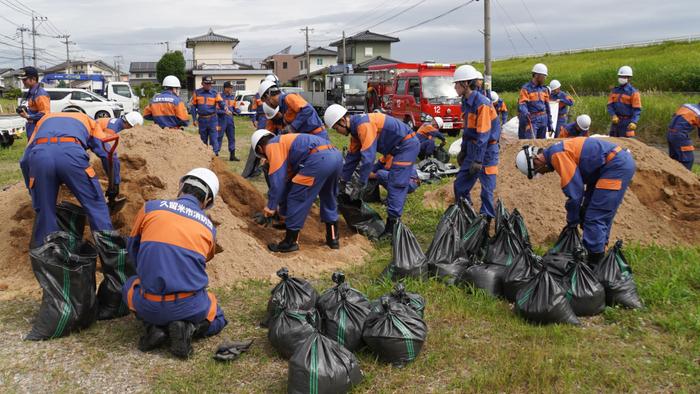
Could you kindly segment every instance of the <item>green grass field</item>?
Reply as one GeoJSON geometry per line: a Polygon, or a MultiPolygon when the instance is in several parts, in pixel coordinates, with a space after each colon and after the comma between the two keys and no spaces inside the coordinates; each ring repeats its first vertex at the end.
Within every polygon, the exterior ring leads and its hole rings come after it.
{"type": "MultiPolygon", "coordinates": [[[[484,392],[698,392],[700,388],[700,248],[662,248],[651,246],[628,245],[626,252],[646,307],[640,312],[609,308],[600,316],[584,319],[581,327],[559,326],[533,326],[516,317],[506,302],[489,297],[482,292],[447,285],[435,280],[406,282],[409,289],[421,293],[427,300],[426,319],[429,329],[428,339],[422,353],[414,363],[400,370],[378,362],[367,352],[358,353],[365,379],[355,392],[367,393],[484,392]]],[[[263,316],[271,284],[250,280],[214,290],[230,324],[220,336],[196,342],[194,359],[184,362],[174,361],[165,350],[146,356],[135,349],[141,325],[132,317],[96,324],[89,329],[66,338],[34,345],[20,341],[38,307],[38,301],[28,300],[0,303],[0,341],[0,353],[8,362],[0,363],[0,387],[6,392],[23,391],[28,376],[39,384],[50,384],[59,391],[90,391],[79,388],[96,370],[109,376],[99,390],[110,391],[122,390],[118,382],[128,382],[135,391],[170,392],[283,392],[286,386],[287,362],[276,355],[266,339],[266,331],[256,326],[263,316]],[[218,364],[210,358],[216,346],[224,338],[256,338],[252,351],[229,365],[218,364]]],[[[374,299],[388,291],[392,285],[377,278],[391,258],[389,243],[378,243],[364,263],[346,272],[350,284],[374,299]]],[[[423,207],[423,194],[449,181],[425,186],[408,198],[404,220],[426,250],[442,212],[423,207]]],[[[248,121],[238,120],[237,129],[239,152],[246,152],[252,128],[248,121]]],[[[0,163],[16,163],[21,146],[0,153],[0,163]]],[[[312,281],[320,292],[331,286],[330,272],[312,281]]],[[[347,146],[347,138],[331,132],[335,146],[347,146]]],[[[240,171],[242,163],[231,163],[232,170],[240,171]]],[[[384,209],[376,204],[375,208],[384,216],[384,209]]]]}
{"type": "Polygon", "coordinates": [[[570,86],[574,86],[579,94],[596,94],[609,91],[616,83],[616,72],[621,65],[630,65],[634,71],[633,85],[643,91],[661,91],[694,92],[700,91],[700,76],[698,65],[700,61],[700,42],[684,43],[669,43],[643,47],[584,52],[572,54],[550,55],[533,58],[520,58],[493,62],[493,88],[498,91],[517,91],[529,78],[532,67],[535,63],[542,62],[548,66],[550,79],[560,79],[565,90],[571,90],[570,86]]]}

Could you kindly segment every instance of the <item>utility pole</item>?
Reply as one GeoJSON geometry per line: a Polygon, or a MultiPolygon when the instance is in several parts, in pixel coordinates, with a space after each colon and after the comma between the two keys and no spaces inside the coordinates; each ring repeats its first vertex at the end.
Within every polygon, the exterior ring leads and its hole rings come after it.
{"type": "Polygon", "coordinates": [[[69,46],[70,44],[74,44],[74,42],[70,41],[69,40],[70,35],[66,34],[67,35],[60,35],[56,38],[61,38],[65,40],[61,42],[66,45],[66,56],[67,70],[70,66],[70,55],[69,46]]]}
{"type": "Polygon", "coordinates": [[[300,30],[304,32],[305,32],[306,52],[306,72],[307,90],[311,92],[310,71],[310,55],[309,34],[309,30],[310,30],[308,26],[307,26],[303,29],[300,30]]]}
{"type": "Polygon", "coordinates": [[[484,63],[485,67],[484,74],[484,88],[490,91],[491,89],[492,76],[491,53],[491,13],[490,0],[484,0],[484,63]]]}
{"type": "Polygon", "coordinates": [[[32,39],[32,49],[33,53],[32,57],[33,61],[33,66],[37,68],[36,46],[36,38],[37,34],[36,29],[36,21],[46,21],[48,18],[41,16],[34,16],[34,12],[32,10],[32,27],[31,31],[32,39]]]}
{"type": "Polygon", "coordinates": [[[343,29],[342,36],[342,40],[343,56],[343,60],[344,68],[347,63],[347,59],[346,54],[347,56],[346,49],[346,41],[345,32],[343,29]]]}
{"type": "Polygon", "coordinates": [[[21,41],[21,45],[22,63],[22,67],[26,67],[25,55],[24,36],[24,32],[30,31],[30,29],[23,26],[17,28],[17,29],[20,33],[21,41]]]}
{"type": "Polygon", "coordinates": [[[120,55],[112,57],[114,58],[114,63],[117,73],[115,81],[117,81],[117,82],[121,80],[120,69],[120,63],[123,58],[124,57],[120,55]]]}

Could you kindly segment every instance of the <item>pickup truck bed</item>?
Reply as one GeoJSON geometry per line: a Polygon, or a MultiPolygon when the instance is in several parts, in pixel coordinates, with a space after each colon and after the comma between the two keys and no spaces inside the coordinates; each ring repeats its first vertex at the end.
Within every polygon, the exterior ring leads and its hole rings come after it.
{"type": "Polygon", "coordinates": [[[14,115],[0,115],[0,147],[5,148],[11,146],[14,142],[15,139],[19,139],[26,130],[26,120],[20,116],[14,115]]]}

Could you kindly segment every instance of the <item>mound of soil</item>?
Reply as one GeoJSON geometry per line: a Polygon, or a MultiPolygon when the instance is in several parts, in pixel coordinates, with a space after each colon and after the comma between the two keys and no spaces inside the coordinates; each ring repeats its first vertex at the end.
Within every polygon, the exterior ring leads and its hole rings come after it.
{"type": "MultiPolygon", "coordinates": [[[[629,242],[637,242],[645,244],[674,245],[678,244],[697,245],[700,241],[700,179],[659,150],[636,140],[613,138],[612,141],[631,151],[636,162],[637,170],[615,218],[611,236],[612,241],[619,238],[629,242]]],[[[500,159],[496,198],[502,199],[508,209],[517,208],[523,215],[534,243],[544,245],[554,241],[565,224],[566,215],[564,205],[566,198],[562,192],[558,175],[553,173],[530,181],[519,172],[514,164],[515,156],[525,142],[519,141],[507,141],[501,145],[500,159]]],[[[453,186],[449,184],[435,191],[426,193],[423,203],[441,210],[454,201],[453,186]]],[[[472,197],[476,207],[480,207],[480,188],[478,184],[472,191],[472,197]]],[[[533,144],[542,147],[549,146],[558,140],[538,140],[533,144]]]]}
{"type": "MultiPolygon", "coordinates": [[[[152,125],[124,131],[120,135],[119,156],[122,164],[120,193],[128,198],[128,202],[122,211],[112,216],[113,225],[124,234],[129,234],[135,216],[146,200],[155,199],[174,199],[177,194],[180,177],[192,168],[205,167],[212,169],[219,177],[221,189],[214,206],[208,212],[217,229],[217,254],[207,267],[212,287],[225,286],[237,281],[251,279],[274,280],[277,269],[286,265],[294,275],[307,277],[362,262],[370,243],[363,236],[352,234],[346,226],[341,233],[341,250],[331,250],[325,246],[325,226],[321,223],[317,207],[313,208],[300,237],[301,251],[287,255],[271,254],[266,248],[268,242],[282,240],[283,231],[259,226],[252,219],[253,213],[261,211],[266,201],[265,196],[246,180],[229,170],[227,164],[214,157],[210,150],[194,135],[163,130],[152,125]]],[[[30,198],[23,184],[16,184],[0,192],[0,216],[8,221],[0,229],[0,238],[6,242],[0,243],[0,300],[28,295],[37,297],[41,292],[31,271],[28,253],[29,240],[34,216],[30,198]]],[[[59,199],[76,201],[65,187],[60,194],[59,199]]],[[[98,161],[95,157],[92,163],[102,180],[106,179],[98,161]]]]}

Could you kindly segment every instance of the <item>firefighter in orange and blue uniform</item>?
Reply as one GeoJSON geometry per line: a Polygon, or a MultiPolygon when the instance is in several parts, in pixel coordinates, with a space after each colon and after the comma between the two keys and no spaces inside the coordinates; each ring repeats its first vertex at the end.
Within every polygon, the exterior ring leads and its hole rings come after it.
{"type": "Polygon", "coordinates": [[[225,105],[225,109],[220,109],[217,111],[218,117],[218,125],[219,129],[218,138],[218,144],[221,148],[224,135],[226,135],[228,142],[228,149],[230,156],[229,161],[239,161],[235,154],[236,147],[235,142],[235,129],[234,114],[240,114],[241,112],[237,107],[237,103],[231,82],[227,81],[224,84],[224,92],[222,96],[225,105]]]}
{"type": "Polygon", "coordinates": [[[191,99],[191,113],[193,117],[193,125],[198,126],[200,138],[203,143],[211,146],[217,157],[220,149],[218,135],[218,121],[217,110],[226,110],[225,104],[222,98],[218,92],[212,88],[214,81],[211,76],[205,76],[202,80],[202,88],[196,89],[191,99]]]}
{"type": "Polygon", "coordinates": [[[268,201],[264,211],[264,216],[270,218],[276,213],[285,218],[286,233],[284,240],[278,243],[269,243],[268,248],[274,252],[291,252],[299,249],[298,236],[309,214],[312,205],[316,198],[320,198],[320,218],[326,225],[326,244],[333,249],[339,249],[337,197],[338,193],[338,183],[343,161],[342,154],[326,140],[320,137],[308,134],[287,134],[276,136],[267,130],[262,129],[255,132],[250,141],[258,157],[267,159],[269,163],[269,182],[268,201]]]}
{"type": "Polygon", "coordinates": [[[22,80],[24,87],[28,89],[27,93],[24,99],[26,102],[26,107],[22,107],[18,108],[18,114],[27,120],[26,128],[27,140],[31,139],[33,133],[39,120],[45,115],[51,112],[50,107],[50,98],[48,94],[40,85],[38,78],[38,72],[36,68],[32,67],[25,67],[20,70],[19,78],[22,80]]]}
{"type": "Polygon", "coordinates": [[[695,148],[691,139],[691,134],[696,127],[700,137],[700,104],[683,104],[676,112],[672,119],[668,129],[667,136],[670,157],[679,162],[688,169],[692,170],[694,159],[694,152],[695,148]]]}
{"type": "Polygon", "coordinates": [[[155,200],[147,201],[136,216],[128,242],[128,252],[135,263],[136,275],[129,278],[122,288],[122,299],[144,324],[145,334],[139,339],[139,349],[143,351],[152,350],[162,345],[170,337],[170,351],[177,357],[186,358],[192,353],[191,342],[193,338],[215,335],[225,327],[227,322],[214,294],[207,290],[209,282],[205,264],[214,257],[216,245],[216,229],[204,211],[212,206],[219,188],[218,179],[214,173],[204,168],[198,168],[191,171],[181,179],[177,200],[155,200]]]}
{"type": "Polygon", "coordinates": [[[329,141],[328,134],[317,112],[312,105],[302,98],[299,94],[293,93],[283,93],[276,84],[270,81],[265,81],[260,86],[259,93],[263,101],[272,108],[279,107],[279,111],[282,115],[284,121],[288,132],[293,133],[303,133],[316,135],[329,141]]]}
{"type": "Polygon", "coordinates": [[[548,72],[547,68],[544,64],[538,63],[532,68],[532,80],[524,85],[520,91],[518,103],[519,117],[519,126],[518,135],[519,139],[542,139],[546,138],[546,133],[554,131],[549,103],[550,100],[548,90],[544,83],[548,72]]]}
{"type": "Polygon", "coordinates": [[[435,150],[435,143],[434,139],[438,139],[442,141],[441,146],[444,146],[446,140],[444,135],[439,131],[443,124],[442,118],[438,117],[434,118],[430,117],[416,130],[420,145],[419,159],[423,159],[432,156],[435,150]]]}
{"type": "Polygon", "coordinates": [[[499,118],[501,125],[504,125],[508,120],[508,109],[506,103],[499,96],[496,91],[491,91],[490,96],[492,104],[499,118]]]}
{"type": "Polygon", "coordinates": [[[162,85],[166,90],[154,96],[151,100],[149,104],[144,110],[143,118],[154,121],[157,125],[164,129],[181,129],[185,127],[189,124],[189,116],[184,101],[180,100],[179,93],[181,85],[179,80],[176,76],[169,75],[164,78],[162,85]]]}
{"type": "Polygon", "coordinates": [[[516,156],[516,166],[531,179],[540,174],[556,171],[561,179],[561,187],[567,198],[565,206],[567,213],[567,226],[572,227],[582,226],[583,230],[583,245],[587,249],[590,263],[594,265],[602,261],[616,212],[622,201],[626,190],[636,170],[635,162],[630,152],[613,143],[598,138],[578,137],[559,142],[545,149],[527,146],[516,156]]]}
{"type": "Polygon", "coordinates": [[[355,170],[359,167],[359,185],[355,185],[355,190],[362,190],[366,185],[376,159],[376,154],[380,153],[384,156],[382,160],[389,171],[387,186],[387,219],[384,232],[379,238],[391,237],[395,225],[402,215],[413,167],[420,150],[420,144],[415,132],[407,125],[393,117],[378,113],[348,115],[347,109],[337,104],[332,104],[326,111],[324,115],[325,124],[343,135],[350,136],[350,144],[343,167],[341,178],[342,184],[350,181],[355,170]]]}
{"type": "MultiPolygon", "coordinates": [[[[26,185],[31,195],[33,208],[37,215],[32,237],[32,248],[40,245],[46,235],[59,230],[56,218],[56,202],[60,185],[65,184],[81,204],[87,215],[92,231],[108,231],[113,229],[109,213],[98,178],[90,164],[86,149],[90,149],[100,157],[106,173],[108,169],[107,153],[110,149],[108,144],[104,150],[101,143],[118,139],[118,135],[105,133],[95,120],[82,113],[52,113],[46,115],[37,123],[35,131],[29,141],[20,163],[26,185]]],[[[113,167],[115,179],[119,180],[119,164],[115,157],[113,167]]],[[[108,190],[107,195],[116,197],[118,190],[108,190]]]]}
{"type": "Polygon", "coordinates": [[[569,107],[573,106],[575,103],[572,97],[566,92],[561,90],[561,83],[557,80],[552,80],[549,85],[550,93],[550,101],[558,100],[558,108],[557,121],[555,127],[555,139],[558,135],[560,128],[568,122],[568,115],[569,107]]]}
{"type": "Polygon", "coordinates": [[[253,101],[251,104],[250,109],[254,111],[254,113],[252,116],[253,126],[257,129],[262,129],[266,128],[267,120],[264,113],[263,106],[263,102],[260,97],[260,95],[256,93],[253,101]]]}
{"type": "Polygon", "coordinates": [[[500,121],[490,99],[476,90],[481,74],[472,67],[468,66],[461,66],[455,72],[454,77],[455,89],[462,98],[463,115],[465,119],[461,148],[458,158],[460,169],[454,183],[454,189],[455,201],[463,198],[471,202],[470,192],[478,179],[481,185],[481,198],[482,204],[480,212],[489,219],[495,217],[495,210],[493,200],[498,170],[500,130],[500,121]]]}
{"type": "Polygon", "coordinates": [[[607,111],[611,118],[611,123],[610,136],[615,137],[626,137],[630,138],[635,137],[635,132],[642,111],[641,98],[639,91],[631,85],[630,81],[633,74],[630,66],[622,66],[618,72],[618,86],[614,87],[609,96],[607,107],[607,111]]]}

